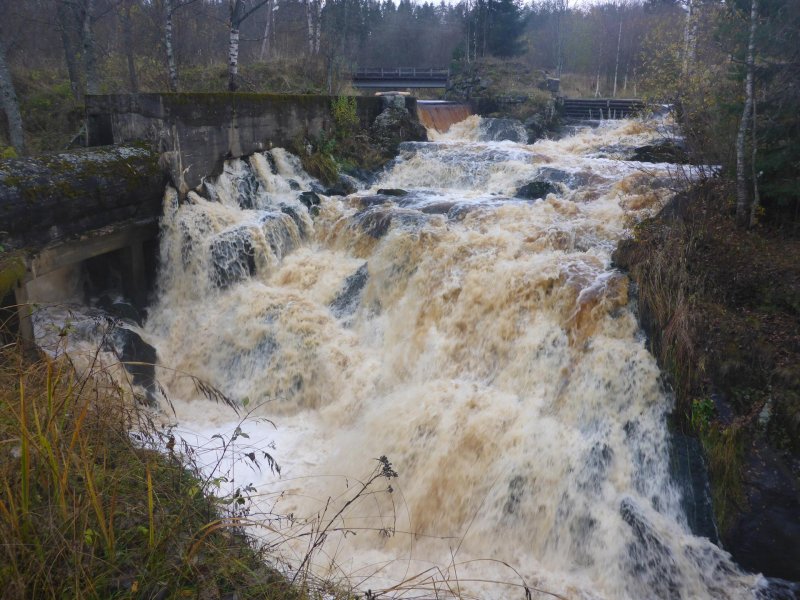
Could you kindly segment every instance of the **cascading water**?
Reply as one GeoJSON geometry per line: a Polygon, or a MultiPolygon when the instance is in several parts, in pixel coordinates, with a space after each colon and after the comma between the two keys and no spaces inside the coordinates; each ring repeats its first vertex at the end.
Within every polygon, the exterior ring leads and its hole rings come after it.
{"type": "MultiPolygon", "coordinates": [[[[180,204],[173,190],[166,193],[158,299],[141,334],[158,349],[162,383],[168,388],[182,431],[206,439],[237,427],[234,414],[201,396],[182,373],[195,374],[277,424],[277,430],[256,420],[241,424],[253,444],[275,442],[271,453],[283,467],[281,478],[236,465],[236,480],[254,483],[258,510],[287,516],[287,526],[331,514],[384,454],[399,473],[391,493],[370,493],[343,512],[311,567],[319,576],[344,574],[365,589],[405,589],[419,585],[413,596],[524,597],[523,585],[569,598],[752,598],[764,584],[761,577],[742,573],[725,552],[689,531],[678,490],[669,475],[666,417],[672,406],[632,312],[627,278],[611,266],[610,253],[634,223],[661,207],[672,194],[670,165],[637,165],[608,157],[614,148],[642,145],[653,135],[640,122],[620,121],[578,131],[566,139],[525,144],[480,141],[481,119],[472,117],[432,143],[406,143],[377,187],[348,197],[323,197],[315,207],[314,183],[282,149],[227,163],[223,174],[180,204]],[[537,181],[551,184],[546,198],[527,200],[515,197],[518,187],[537,181]],[[437,585],[428,574],[443,574],[437,585]]],[[[299,535],[275,547],[297,568],[310,542],[299,535]]]]}

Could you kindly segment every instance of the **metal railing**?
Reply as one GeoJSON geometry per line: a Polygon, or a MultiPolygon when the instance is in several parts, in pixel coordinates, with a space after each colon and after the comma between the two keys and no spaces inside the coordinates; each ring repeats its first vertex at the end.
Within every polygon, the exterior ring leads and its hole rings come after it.
{"type": "Polygon", "coordinates": [[[352,75],[354,80],[403,80],[407,79],[424,80],[446,80],[449,76],[449,69],[443,68],[428,68],[408,67],[386,68],[360,68],[354,71],[352,75]]]}

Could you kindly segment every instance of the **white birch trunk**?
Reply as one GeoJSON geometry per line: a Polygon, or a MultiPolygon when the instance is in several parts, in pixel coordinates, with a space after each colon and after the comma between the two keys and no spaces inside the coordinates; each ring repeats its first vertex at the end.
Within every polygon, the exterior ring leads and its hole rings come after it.
{"type": "Polygon", "coordinates": [[[758,173],[756,169],[757,147],[757,118],[756,99],[754,93],[753,97],[752,128],[752,150],[751,163],[753,182],[753,199],[751,204],[749,226],[752,227],[756,225],[758,219],[758,215],[760,204],[760,197],[758,181],[758,173]]]}
{"type": "Polygon", "coordinates": [[[737,174],[736,196],[737,194],[736,215],[737,223],[741,226],[747,226],[750,221],[750,208],[749,195],[747,190],[745,148],[747,131],[753,107],[754,69],[755,37],[758,11],[758,0],[751,0],[750,28],[746,62],[745,102],[737,136],[736,148],[737,174]]]}
{"type": "Polygon", "coordinates": [[[173,39],[173,15],[174,11],[173,4],[173,0],[165,0],[164,29],[164,37],[168,68],[169,84],[171,92],[177,92],[179,88],[179,83],[177,66],[174,52],[173,39]]]}
{"type": "Polygon", "coordinates": [[[688,77],[695,58],[696,38],[696,29],[694,3],[695,0],[688,0],[687,7],[687,11],[684,34],[684,49],[683,72],[684,77],[688,77]]]}
{"type": "Polygon", "coordinates": [[[228,87],[230,91],[236,91],[238,88],[238,84],[237,80],[238,76],[238,64],[239,42],[239,29],[234,27],[233,23],[231,25],[229,41],[228,64],[228,70],[229,78],[228,87]]]}
{"type": "Polygon", "coordinates": [[[10,142],[16,151],[18,155],[24,155],[26,151],[23,128],[23,124],[17,97],[9,69],[7,63],[5,53],[5,49],[0,43],[0,93],[3,109],[6,114],[8,123],[10,142]]]}
{"type": "Polygon", "coordinates": [[[323,6],[322,4],[322,0],[315,0],[316,14],[315,36],[314,45],[314,54],[319,56],[321,45],[321,24],[322,10],[323,6]]]}
{"type": "Polygon", "coordinates": [[[264,38],[263,38],[259,56],[259,61],[264,61],[268,53],[270,40],[272,20],[272,15],[274,7],[274,0],[269,0],[267,4],[267,15],[264,33],[264,38]]]}
{"type": "Polygon", "coordinates": [[[307,23],[307,41],[308,51],[309,55],[312,55],[314,50],[314,40],[313,19],[313,15],[312,4],[311,0],[305,0],[306,13],[307,23]]]}
{"type": "Polygon", "coordinates": [[[612,97],[616,98],[617,92],[618,71],[619,67],[620,48],[621,44],[623,22],[620,20],[619,26],[618,41],[616,53],[615,66],[614,76],[613,91],[612,97]]]}

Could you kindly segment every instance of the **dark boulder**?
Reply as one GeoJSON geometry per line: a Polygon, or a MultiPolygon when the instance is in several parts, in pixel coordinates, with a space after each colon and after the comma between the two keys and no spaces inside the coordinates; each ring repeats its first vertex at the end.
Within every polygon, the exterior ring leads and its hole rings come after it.
{"type": "Polygon", "coordinates": [[[127,371],[131,374],[133,384],[141,387],[145,390],[147,404],[151,406],[157,406],[156,394],[158,387],[155,376],[155,365],[157,361],[157,353],[155,348],[144,341],[138,333],[124,327],[117,326],[113,330],[110,337],[110,341],[115,353],[127,371]]]}
{"type": "Polygon", "coordinates": [[[757,439],[752,442],[752,448],[745,448],[746,462],[742,478],[747,510],[743,511],[723,538],[727,549],[742,566],[749,570],[770,576],[800,582],[800,508],[800,488],[795,475],[788,471],[778,455],[764,442],[757,439]]]}
{"type": "Polygon", "coordinates": [[[355,216],[355,220],[364,232],[374,238],[381,238],[387,233],[391,225],[394,216],[391,210],[378,208],[373,208],[362,211],[355,216]]]}
{"type": "Polygon", "coordinates": [[[397,188],[381,188],[377,190],[377,194],[386,196],[401,197],[408,195],[409,192],[405,190],[397,188]]]}
{"type": "Polygon", "coordinates": [[[330,196],[347,196],[356,192],[357,190],[356,181],[351,177],[347,175],[340,175],[336,183],[332,186],[326,189],[325,195],[330,196]]]}
{"type": "Polygon", "coordinates": [[[634,150],[629,160],[637,162],[657,163],[688,164],[691,162],[686,150],[671,140],[664,140],[654,144],[642,146],[634,150]]]}
{"type": "Polygon", "coordinates": [[[515,193],[515,197],[525,199],[538,199],[545,198],[549,193],[557,194],[559,191],[555,185],[547,181],[532,181],[519,188],[515,193]]]}
{"type": "Polygon", "coordinates": [[[130,302],[121,298],[116,298],[107,293],[103,293],[96,301],[96,306],[111,315],[117,318],[130,323],[136,324],[141,326],[143,321],[142,316],[138,309],[130,302]]]}
{"type": "Polygon", "coordinates": [[[400,142],[407,141],[427,141],[427,131],[415,117],[405,108],[401,108],[395,105],[391,105],[378,115],[370,128],[369,133],[371,139],[384,157],[389,158],[396,156],[400,142]]]}
{"type": "Polygon", "coordinates": [[[298,199],[308,210],[311,215],[315,216],[319,214],[319,207],[321,203],[321,200],[318,194],[312,191],[305,191],[298,195],[298,199]]]}

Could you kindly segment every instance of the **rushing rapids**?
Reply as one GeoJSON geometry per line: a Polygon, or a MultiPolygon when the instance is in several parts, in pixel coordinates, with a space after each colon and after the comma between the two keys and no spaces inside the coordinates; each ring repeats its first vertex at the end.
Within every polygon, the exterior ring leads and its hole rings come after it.
{"type": "Polygon", "coordinates": [[[270,524],[264,536],[290,568],[308,567],[319,576],[343,576],[363,590],[391,590],[419,597],[525,597],[604,598],[752,598],[764,593],[764,579],[741,571],[721,549],[689,530],[679,487],[670,474],[666,417],[672,406],[633,314],[627,278],[611,266],[610,255],[619,239],[671,197],[673,168],[664,164],[642,166],[619,160],[618,152],[647,142],[653,135],[644,124],[627,120],[584,129],[567,138],[528,145],[486,141],[487,125],[473,116],[430,143],[407,143],[375,188],[344,197],[317,196],[318,185],[303,173],[296,158],[280,149],[227,163],[223,173],[181,204],[173,190],[166,193],[157,299],[140,334],[158,350],[159,378],[175,406],[180,432],[194,443],[219,443],[237,427],[250,438],[235,440],[249,451],[266,447],[282,467],[281,476],[249,467],[253,461],[234,457],[231,486],[253,485],[250,518],[270,524]],[[245,421],[200,394],[187,374],[196,375],[253,411],[245,421]],[[348,505],[383,454],[399,474],[388,489],[382,478],[348,505]],[[548,183],[544,197],[524,199],[517,191],[532,182],[548,183]],[[321,530],[327,539],[305,559],[321,530]]]}

